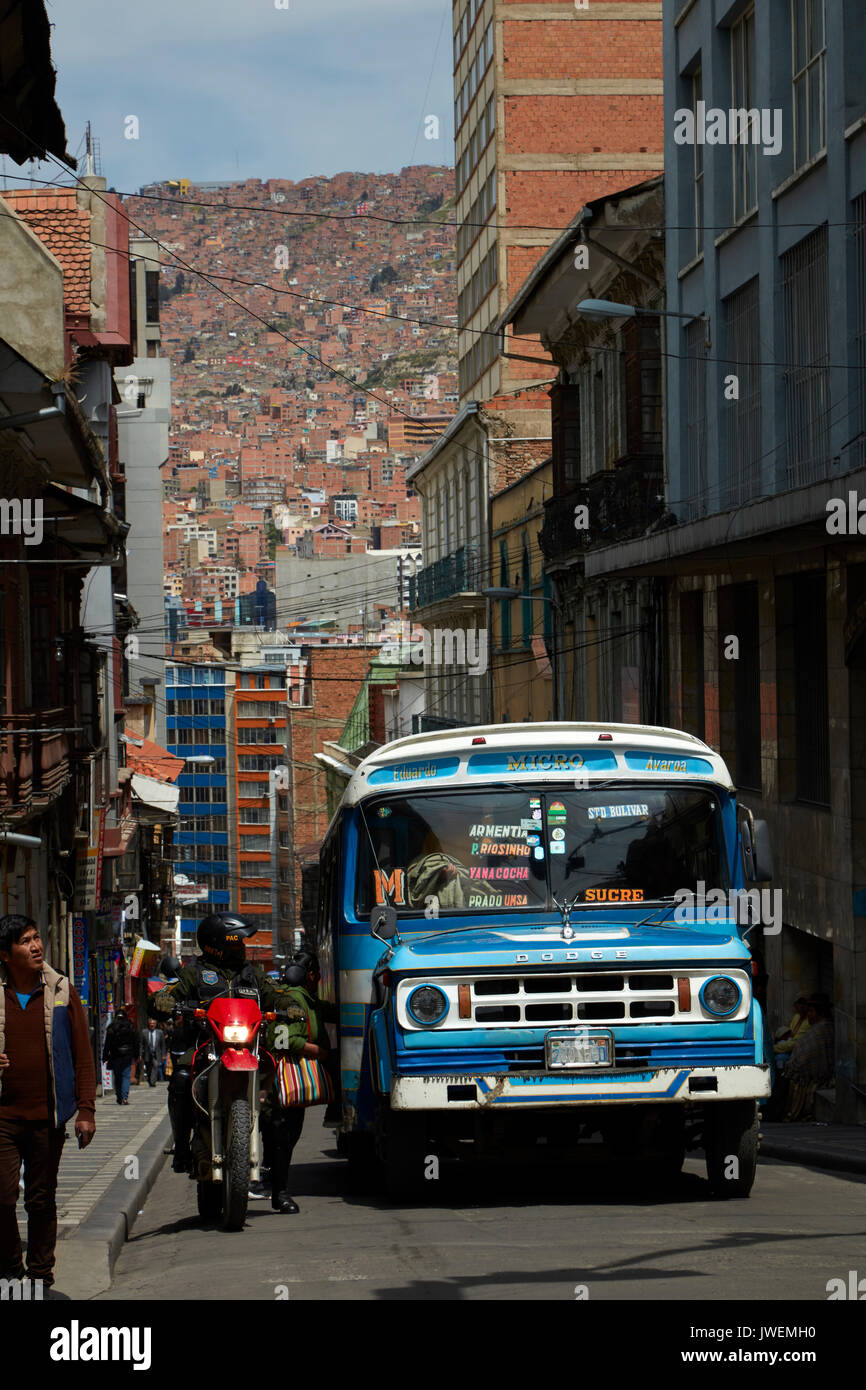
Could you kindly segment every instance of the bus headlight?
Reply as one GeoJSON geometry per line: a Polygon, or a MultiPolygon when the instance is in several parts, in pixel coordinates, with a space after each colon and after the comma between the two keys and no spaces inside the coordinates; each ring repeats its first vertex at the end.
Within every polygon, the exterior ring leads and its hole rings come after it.
{"type": "Polygon", "coordinates": [[[742,998],[742,992],[738,984],[734,980],[727,977],[717,976],[707,981],[700,990],[700,1000],[704,1007],[711,1013],[717,1016],[728,1016],[736,1011],[742,998]]]}
{"type": "Polygon", "coordinates": [[[407,1000],[406,1008],[411,1019],[422,1026],[431,1026],[440,1022],[449,1011],[449,1000],[441,989],[431,985],[421,985],[413,990],[407,1000]]]}

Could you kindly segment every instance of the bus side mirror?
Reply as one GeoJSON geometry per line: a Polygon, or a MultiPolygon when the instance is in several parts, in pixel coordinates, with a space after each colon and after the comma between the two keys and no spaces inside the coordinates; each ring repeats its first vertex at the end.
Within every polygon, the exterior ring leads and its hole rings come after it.
{"type": "Polygon", "coordinates": [[[371,934],[376,938],[386,943],[390,942],[398,936],[397,915],[395,909],[389,905],[375,907],[370,915],[370,926],[371,934]]]}
{"type": "Polygon", "coordinates": [[[773,879],[773,859],[768,826],[765,820],[754,820],[754,834],[750,834],[747,822],[743,827],[744,866],[747,879],[751,882],[762,882],[773,879]]]}

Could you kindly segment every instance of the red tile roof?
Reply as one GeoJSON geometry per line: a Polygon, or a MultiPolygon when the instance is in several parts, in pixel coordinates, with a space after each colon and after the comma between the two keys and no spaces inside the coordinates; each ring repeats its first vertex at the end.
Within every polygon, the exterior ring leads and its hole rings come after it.
{"type": "Polygon", "coordinates": [[[133,772],[167,783],[174,783],[183,770],[184,759],[171,754],[153,741],[143,739],[140,746],[127,741],[127,764],[133,772]]]}
{"type": "Polygon", "coordinates": [[[67,312],[89,316],[91,312],[91,280],[90,213],[78,207],[75,190],[48,189],[21,189],[4,191],[4,197],[61,264],[63,272],[64,303],[67,312]]]}

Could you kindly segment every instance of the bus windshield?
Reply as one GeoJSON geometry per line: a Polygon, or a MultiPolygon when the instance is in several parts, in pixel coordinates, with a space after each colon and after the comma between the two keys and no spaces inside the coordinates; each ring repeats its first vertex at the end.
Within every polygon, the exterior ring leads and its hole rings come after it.
{"type": "Polygon", "coordinates": [[[547,786],[532,789],[391,795],[363,802],[355,906],[359,916],[367,916],[376,904],[391,903],[399,913],[437,915],[465,911],[554,910],[554,899],[601,905],[656,901],[686,889],[729,887],[719,800],[712,790],[698,787],[622,784],[578,791],[547,786]]]}

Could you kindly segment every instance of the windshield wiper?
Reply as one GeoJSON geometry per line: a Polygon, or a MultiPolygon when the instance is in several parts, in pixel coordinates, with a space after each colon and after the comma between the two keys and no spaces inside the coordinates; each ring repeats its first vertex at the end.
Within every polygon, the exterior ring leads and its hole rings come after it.
{"type": "Polygon", "coordinates": [[[678,903],[678,899],[673,895],[663,895],[651,901],[661,904],[668,903],[672,905],[666,909],[662,917],[652,921],[652,914],[635,925],[639,927],[649,924],[654,925],[660,925],[678,903]]]}

